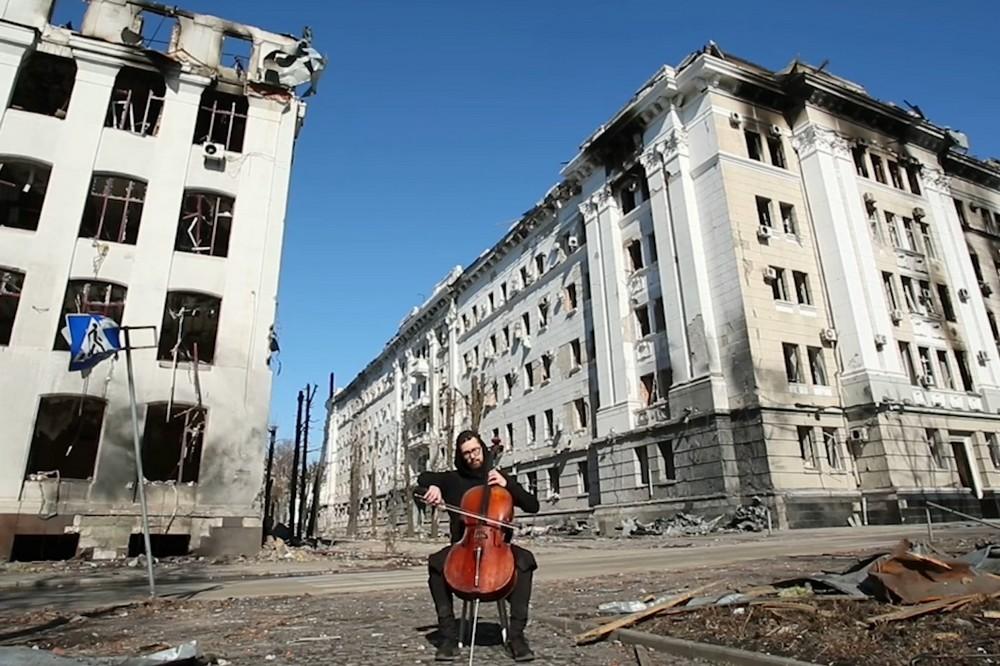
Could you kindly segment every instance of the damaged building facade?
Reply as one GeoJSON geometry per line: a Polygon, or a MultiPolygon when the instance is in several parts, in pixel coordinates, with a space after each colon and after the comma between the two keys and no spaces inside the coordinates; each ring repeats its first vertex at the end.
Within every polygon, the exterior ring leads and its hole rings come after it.
{"type": "Polygon", "coordinates": [[[1000,508],[1000,364],[996,313],[1000,306],[1000,164],[970,157],[965,135],[933,124],[918,111],[875,100],[860,86],[798,61],[775,73],[710,46],[656,73],[621,110],[584,143],[558,183],[496,243],[407,317],[384,351],[331,402],[326,525],[342,530],[356,511],[361,526],[406,520],[389,509],[393,479],[411,479],[426,466],[448,468],[452,434],[470,424],[507,447],[502,465],[543,500],[539,521],[586,518],[607,530],[627,514],[648,518],[686,511],[720,514],[759,496],[782,528],[922,520],[925,499],[974,514],[996,517],[1000,508]],[[369,436],[381,417],[401,425],[387,439],[369,436]],[[411,466],[383,474],[379,465],[411,466]]]}
{"type": "Polygon", "coordinates": [[[119,557],[142,548],[128,394],[123,360],[106,361],[86,377],[68,371],[68,345],[61,332],[66,313],[99,313],[127,326],[155,326],[133,334],[134,353],[143,459],[155,552],[247,553],[259,548],[261,528],[260,496],[271,387],[270,354],[277,349],[273,328],[292,151],[306,108],[295,87],[315,80],[324,63],[304,40],[148,2],[125,0],[90,0],[79,31],[52,25],[53,0],[0,1],[0,350],[0,393],[4,416],[0,439],[5,465],[0,474],[0,558],[119,557]],[[224,55],[233,43],[244,48],[245,57],[224,55]]]}

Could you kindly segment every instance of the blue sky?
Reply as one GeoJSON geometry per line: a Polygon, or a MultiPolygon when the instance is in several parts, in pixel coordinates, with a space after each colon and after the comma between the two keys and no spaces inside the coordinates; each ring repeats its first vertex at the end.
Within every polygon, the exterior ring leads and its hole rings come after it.
{"type": "MultiPolygon", "coordinates": [[[[862,84],[878,99],[918,104],[932,121],[966,131],[976,156],[1000,156],[1000,79],[995,46],[1000,4],[992,0],[824,2],[703,2],[552,0],[485,2],[478,0],[365,0],[330,2],[322,0],[175,0],[181,7],[296,35],[308,24],[330,62],[298,142],[288,217],[278,321],[282,352],[272,400],[272,418],[282,438],[293,435],[296,391],[310,381],[320,386],[319,398],[326,397],[328,372],[336,372],[338,386],[345,386],[382,348],[404,316],[454,264],[468,264],[556,182],[561,163],[571,158],[582,140],[609,118],[662,63],[674,65],[712,38],[726,51],[776,69],[797,56],[816,65],[829,58],[828,70],[862,84]]],[[[64,21],[83,12],[78,0],[60,0],[55,17],[64,21]]],[[[312,442],[321,443],[321,429],[316,425],[312,442]]],[[[313,421],[322,423],[321,399],[313,421]]]]}

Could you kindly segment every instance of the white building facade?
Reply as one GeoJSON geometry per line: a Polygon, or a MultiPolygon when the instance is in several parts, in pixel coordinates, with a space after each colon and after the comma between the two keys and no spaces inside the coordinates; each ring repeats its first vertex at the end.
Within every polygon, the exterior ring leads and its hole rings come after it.
{"type": "MultiPolygon", "coordinates": [[[[404,357],[431,336],[441,379],[429,388],[430,429],[420,435],[433,455],[406,456],[423,445],[403,431],[393,443],[414,468],[360,489],[331,474],[324,499],[329,530],[347,526],[353,496],[376,498],[358,510],[361,524],[401,523],[405,515],[377,501],[428,464],[446,469],[453,433],[470,425],[507,447],[503,465],[544,500],[540,521],[588,516],[606,530],[626,513],[646,517],[692,510],[718,514],[759,496],[784,528],[920,520],[927,500],[993,518],[1000,512],[1000,409],[997,310],[1000,304],[1000,167],[969,156],[965,137],[868,95],[862,87],[798,62],[777,73],[724,53],[714,43],[674,67],[662,67],[618,113],[584,143],[557,185],[499,241],[407,318],[380,356],[331,402],[329,466],[336,471],[379,464],[376,458],[345,455],[343,432],[357,428],[378,368],[397,368],[395,389],[404,397],[417,380],[404,357]],[[455,410],[434,411],[447,401],[455,410]]],[[[354,450],[373,446],[360,430],[354,450]]]]}
{"type": "Polygon", "coordinates": [[[127,0],[91,0],[79,32],[49,24],[53,1],[0,2],[0,314],[0,398],[5,406],[0,445],[7,463],[0,473],[0,558],[67,557],[79,552],[107,558],[135,551],[141,542],[131,425],[124,359],[104,362],[87,377],[67,372],[69,353],[60,333],[67,312],[105,313],[124,326],[156,328],[133,332],[133,344],[152,347],[134,352],[143,457],[155,552],[254,552],[260,544],[263,461],[266,448],[277,288],[292,151],[306,108],[274,60],[281,53],[294,61],[305,42],[212,17],[127,0]],[[234,38],[246,46],[247,58],[224,61],[223,42],[234,38]],[[155,42],[150,28],[166,23],[155,42]]]}

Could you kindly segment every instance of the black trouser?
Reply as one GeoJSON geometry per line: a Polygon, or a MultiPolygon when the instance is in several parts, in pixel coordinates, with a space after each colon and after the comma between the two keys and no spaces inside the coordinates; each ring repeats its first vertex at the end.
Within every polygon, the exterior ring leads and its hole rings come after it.
{"type": "MultiPolygon", "coordinates": [[[[533,554],[528,550],[512,545],[517,573],[517,579],[514,587],[507,599],[510,606],[510,637],[522,636],[528,620],[528,611],[532,585],[533,571],[538,567],[533,554]]],[[[439,631],[446,638],[457,639],[457,626],[455,621],[452,590],[448,587],[443,574],[445,563],[450,546],[430,555],[428,562],[429,577],[428,582],[438,619],[439,631]]]]}

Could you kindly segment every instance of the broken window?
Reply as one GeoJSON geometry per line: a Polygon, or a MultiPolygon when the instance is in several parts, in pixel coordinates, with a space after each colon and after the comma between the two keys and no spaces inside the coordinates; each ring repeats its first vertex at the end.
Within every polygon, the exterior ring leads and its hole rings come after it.
{"type": "Polygon", "coordinates": [[[210,89],[203,92],[197,118],[194,139],[194,144],[199,145],[207,143],[221,144],[227,150],[233,152],[242,152],[247,121],[248,101],[245,96],[236,96],[210,89]]]}
{"type": "Polygon", "coordinates": [[[756,205],[758,216],[758,221],[760,226],[769,227],[773,228],[771,209],[771,200],[764,197],[756,196],[756,205]]]}
{"type": "Polygon", "coordinates": [[[881,158],[875,155],[871,155],[872,170],[875,178],[879,183],[886,184],[886,179],[881,158]]]}
{"type": "Polygon", "coordinates": [[[551,439],[553,436],[555,431],[554,416],[554,412],[551,408],[544,411],[543,415],[544,419],[544,434],[546,439],[551,439]]]}
{"type": "Polygon", "coordinates": [[[633,168],[622,182],[618,192],[618,197],[622,215],[627,214],[644,202],[649,200],[650,194],[645,173],[640,166],[633,168]]]}
{"type": "Polygon", "coordinates": [[[788,293],[788,289],[785,270],[783,268],[771,266],[774,277],[770,279],[773,300],[789,302],[790,300],[788,293]]]}
{"type": "Polygon", "coordinates": [[[901,243],[898,228],[894,214],[888,211],[884,211],[885,222],[889,235],[893,247],[901,247],[901,243]]]}
{"type": "Polygon", "coordinates": [[[25,274],[17,271],[0,268],[0,345],[9,345],[22,291],[25,274]]]}
{"type": "Polygon", "coordinates": [[[920,165],[916,164],[910,164],[905,167],[905,169],[911,192],[917,195],[921,195],[921,190],[919,182],[920,165]]]}
{"type": "Polygon", "coordinates": [[[553,466],[548,469],[549,495],[557,495],[561,492],[560,475],[560,470],[559,466],[553,466]]]}
{"type": "Polygon", "coordinates": [[[0,161],[0,226],[33,231],[37,229],[46,193],[50,170],[49,166],[18,160],[0,161]]]}
{"type": "Polygon", "coordinates": [[[67,286],[62,309],[58,320],[53,349],[59,351],[69,351],[69,344],[61,333],[65,325],[65,315],[78,313],[99,314],[107,317],[121,325],[127,292],[126,287],[98,280],[70,280],[67,286]]]}
{"type": "Polygon", "coordinates": [[[141,181],[119,176],[95,175],[92,180],[90,192],[81,223],[79,237],[133,245],[136,244],[146,191],[146,184],[141,181]]]}
{"type": "Polygon", "coordinates": [[[73,559],[76,555],[80,537],[80,534],[14,534],[10,558],[10,562],[55,561],[61,561],[73,559]]]}
{"type": "Polygon", "coordinates": [[[77,395],[73,396],[42,396],[39,402],[25,477],[35,474],[57,473],[60,479],[87,479],[93,476],[104,416],[105,402],[101,399],[88,396],[77,395]]]}
{"type": "Polygon", "coordinates": [[[527,417],[527,433],[529,442],[535,442],[537,434],[536,422],[536,418],[533,414],[527,417]]]}
{"type": "Polygon", "coordinates": [[[758,132],[750,130],[745,130],[745,139],[748,156],[751,160],[759,161],[763,161],[762,152],[762,143],[761,136],[758,132]]]}
{"type": "Polygon", "coordinates": [[[780,203],[779,206],[783,230],[786,234],[795,235],[797,234],[797,222],[794,207],[792,204],[780,203]]]}
{"type": "Polygon", "coordinates": [[[584,398],[578,398],[573,401],[577,429],[583,429],[588,427],[588,407],[584,398]]]}
{"type": "Polygon", "coordinates": [[[505,427],[506,434],[507,438],[507,445],[506,449],[508,452],[513,450],[514,444],[514,427],[513,423],[507,423],[505,427]]]}
{"type": "Polygon", "coordinates": [[[664,303],[662,298],[657,298],[654,304],[654,318],[657,331],[666,331],[666,325],[664,303]]]}
{"type": "Polygon", "coordinates": [[[918,378],[914,364],[909,343],[900,341],[898,345],[904,371],[912,385],[919,385],[918,378]]]}
{"type": "Polygon", "coordinates": [[[930,258],[937,258],[937,255],[931,232],[930,227],[927,223],[919,222],[923,246],[925,254],[930,258]]]}
{"type": "Polygon", "coordinates": [[[792,271],[793,280],[798,303],[802,305],[812,305],[813,303],[807,274],[799,271],[792,271]]]}
{"type": "Polygon", "coordinates": [[[535,272],[537,276],[542,276],[545,271],[545,254],[538,254],[535,258],[535,272]]]}
{"type": "Polygon", "coordinates": [[[828,465],[833,469],[842,469],[842,461],[838,444],[837,428],[823,428],[823,435],[826,457],[828,465]]]}
{"type": "Polygon", "coordinates": [[[898,163],[892,160],[887,160],[887,167],[891,180],[892,185],[898,189],[904,189],[904,187],[900,169],[898,163]]]}
{"type": "Polygon", "coordinates": [[[176,361],[196,361],[211,364],[214,360],[221,305],[221,299],[209,295],[191,292],[171,291],[167,295],[158,348],[158,360],[173,360],[176,351],[176,361]]]}
{"type": "Polygon", "coordinates": [[[570,342],[570,352],[572,367],[574,369],[579,368],[582,364],[582,353],[581,344],[579,339],[575,339],[570,342]]]}
{"type": "Polygon", "coordinates": [[[816,455],[813,428],[811,427],[797,426],[797,432],[800,451],[800,456],[806,466],[813,467],[816,463],[816,455]]]}
{"type": "Polygon", "coordinates": [[[630,260],[630,267],[631,271],[636,271],[642,269],[644,265],[643,261],[641,241],[636,239],[629,242],[626,246],[626,250],[630,260]]]}
{"type": "Polygon", "coordinates": [[[954,204],[958,218],[962,226],[968,226],[968,222],[966,216],[964,203],[958,199],[953,199],[954,204]]]}
{"type": "Polygon", "coordinates": [[[552,356],[548,354],[544,354],[541,358],[541,366],[542,370],[541,377],[541,381],[544,382],[551,380],[552,356]]]}
{"type": "Polygon", "coordinates": [[[635,310],[638,337],[642,338],[652,334],[649,314],[647,306],[643,305],[635,310]]]}
{"type": "Polygon", "coordinates": [[[894,280],[892,274],[887,272],[882,272],[882,278],[885,295],[890,309],[895,310],[899,309],[894,280]]]}
{"type": "Polygon", "coordinates": [[[927,386],[937,386],[935,373],[930,350],[926,347],[918,347],[918,356],[920,361],[921,373],[921,384],[927,386]]]}
{"type": "Polygon", "coordinates": [[[587,461],[579,461],[577,464],[577,485],[578,493],[582,495],[589,494],[590,489],[588,465],[587,461]]]}
{"type": "Polygon", "coordinates": [[[955,390],[955,383],[954,378],[948,359],[947,351],[942,350],[937,350],[936,354],[937,356],[943,387],[951,390],[955,390]]]}
{"type": "Polygon", "coordinates": [[[229,33],[225,33],[223,39],[221,51],[221,66],[235,70],[241,77],[245,75],[249,68],[253,50],[253,41],[245,37],[229,33]]]}
{"type": "Polygon", "coordinates": [[[658,450],[660,455],[660,482],[666,482],[676,480],[676,473],[674,449],[672,440],[662,441],[657,443],[658,450]]]}
{"type": "Polygon", "coordinates": [[[564,287],[564,305],[568,313],[576,310],[578,304],[577,299],[577,290],[575,282],[569,284],[564,287]]]}
{"type": "Polygon", "coordinates": [[[851,148],[852,154],[856,169],[857,175],[867,178],[869,177],[866,161],[866,154],[867,152],[864,146],[856,145],[851,148]]]}
{"type": "Polygon", "coordinates": [[[787,168],[786,161],[784,153],[782,140],[778,137],[768,137],[768,146],[772,165],[781,168],[787,168]]]}
{"type": "Polygon", "coordinates": [[[531,335],[531,328],[530,315],[527,311],[522,315],[523,331],[524,335],[531,335]]]}
{"type": "Polygon", "coordinates": [[[945,469],[946,465],[943,453],[943,449],[937,429],[929,428],[925,430],[925,441],[930,453],[932,468],[945,469]]]}
{"type": "Polygon", "coordinates": [[[513,393],[513,388],[516,382],[516,378],[514,373],[506,373],[505,375],[506,397],[508,398],[512,397],[513,393]]]}
{"type": "Polygon", "coordinates": [[[525,384],[526,390],[534,387],[534,363],[532,362],[524,364],[525,384]]]}
{"type": "Polygon", "coordinates": [[[657,401],[657,393],[655,379],[655,375],[651,373],[640,377],[640,403],[645,406],[651,406],[657,401]]]}
{"type": "Polygon", "coordinates": [[[173,404],[169,412],[167,403],[156,403],[148,405],[142,442],[142,460],[144,477],[151,481],[174,481],[180,483],[198,482],[205,424],[205,410],[196,406],[173,404]]]}
{"type": "Polygon", "coordinates": [[[105,121],[105,127],[117,129],[144,136],[153,136],[157,135],[165,94],[165,84],[163,76],[158,72],[124,66],[117,75],[110,99],[105,121]]]}
{"type": "Polygon", "coordinates": [[[10,108],[51,116],[62,119],[66,117],[76,76],[76,62],[72,59],[37,51],[28,55],[20,69],[11,99],[10,108]]]}
{"type": "Polygon", "coordinates": [[[637,486],[647,486],[650,482],[650,475],[648,449],[646,445],[642,445],[633,448],[637,486]]]}
{"type": "Polygon", "coordinates": [[[824,386],[828,385],[827,373],[824,356],[822,348],[816,347],[807,347],[807,352],[810,368],[812,383],[818,386],[824,386]]]}
{"type": "Polygon", "coordinates": [[[548,313],[549,305],[547,299],[543,299],[538,303],[539,321],[539,329],[546,327],[548,323],[548,313]]]}
{"type": "Polygon", "coordinates": [[[208,192],[186,191],[184,198],[176,237],[175,250],[177,251],[221,257],[227,256],[233,218],[234,198],[208,192]]]}
{"type": "Polygon", "coordinates": [[[783,355],[786,373],[786,378],[789,383],[804,383],[802,374],[799,347],[797,344],[783,343],[783,355]]]}

